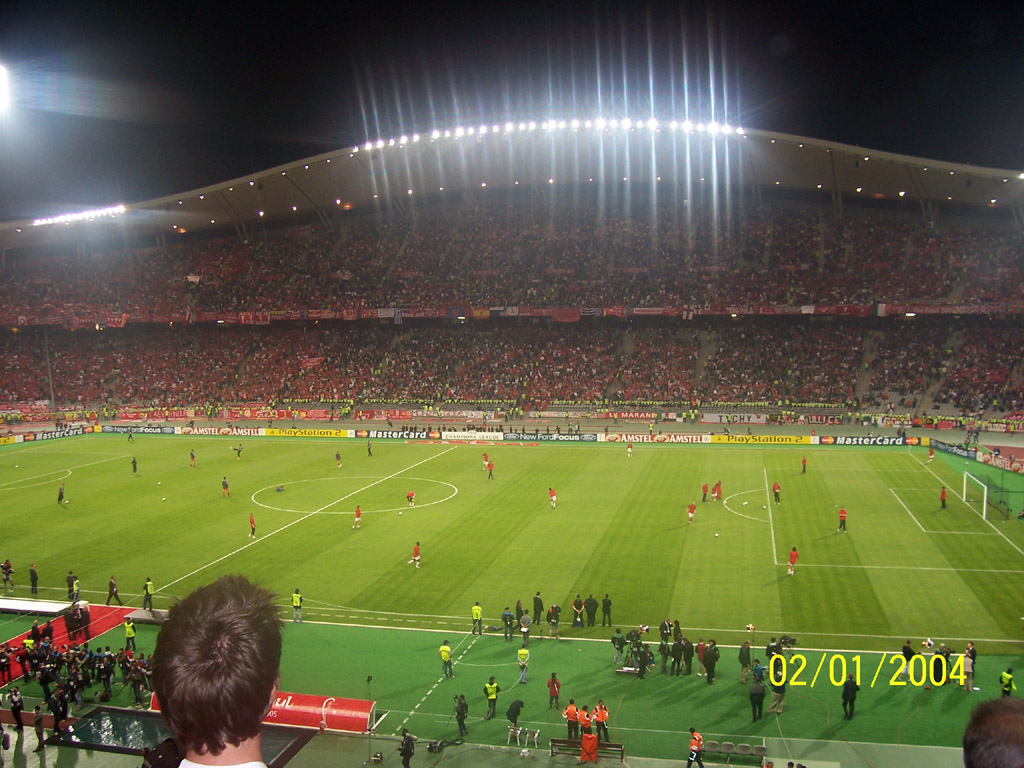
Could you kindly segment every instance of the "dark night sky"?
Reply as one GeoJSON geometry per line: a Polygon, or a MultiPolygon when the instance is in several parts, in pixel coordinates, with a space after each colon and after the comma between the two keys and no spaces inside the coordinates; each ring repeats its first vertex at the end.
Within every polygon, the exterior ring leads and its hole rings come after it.
{"type": "Polygon", "coordinates": [[[5,0],[0,5],[0,61],[12,71],[16,99],[12,112],[0,120],[0,221],[178,193],[382,135],[511,117],[593,116],[601,103],[605,115],[651,116],[667,119],[684,115],[684,82],[688,84],[690,117],[706,118],[710,107],[709,49],[714,62],[716,116],[737,124],[951,161],[1024,169],[1024,5],[964,3],[944,14],[939,3],[809,3],[523,2],[315,3],[177,4],[5,0]]]}

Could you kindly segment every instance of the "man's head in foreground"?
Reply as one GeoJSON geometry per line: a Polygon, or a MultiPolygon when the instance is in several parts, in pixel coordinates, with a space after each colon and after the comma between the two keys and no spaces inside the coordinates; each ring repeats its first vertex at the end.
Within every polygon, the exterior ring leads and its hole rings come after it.
{"type": "Polygon", "coordinates": [[[259,762],[259,737],[263,719],[276,693],[281,655],[281,623],[274,594],[239,575],[229,575],[198,589],[170,609],[160,631],[153,657],[153,687],[168,725],[189,758],[235,751],[259,762]]]}

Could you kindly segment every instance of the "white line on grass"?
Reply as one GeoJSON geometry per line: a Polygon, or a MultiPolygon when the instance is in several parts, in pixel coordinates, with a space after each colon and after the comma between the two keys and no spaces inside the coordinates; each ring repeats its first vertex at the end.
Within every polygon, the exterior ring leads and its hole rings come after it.
{"type": "Polygon", "coordinates": [[[763,523],[768,523],[769,521],[742,513],[733,509],[729,506],[729,502],[732,498],[751,493],[757,493],[760,491],[756,489],[752,491],[744,491],[736,493],[725,499],[723,503],[725,508],[733,514],[744,518],[763,523]]]}
{"type": "MultiPolygon", "coordinates": [[[[102,463],[128,458],[131,454],[124,454],[116,456],[66,468],[61,470],[57,470],[39,475],[26,477],[0,484],[0,490],[4,490],[7,486],[24,483],[25,481],[43,478],[63,472],[68,473],[63,476],[68,477],[74,469],[80,469],[102,463]]],[[[51,483],[63,478],[55,478],[51,483]]]]}
{"type": "Polygon", "coordinates": [[[769,522],[771,534],[773,557],[773,565],[779,565],[778,561],[772,510],[772,500],[767,473],[766,467],[764,470],[764,477],[768,514],[769,512],[769,522]]]}
{"type": "MultiPolygon", "coordinates": [[[[404,727],[411,717],[417,713],[416,711],[426,702],[428,698],[443,681],[443,676],[435,682],[421,699],[406,716],[404,720],[395,728],[395,733],[399,733],[401,728],[404,727]]],[[[463,650],[458,659],[454,658],[454,654],[466,639],[471,635],[467,635],[451,652],[452,666],[457,665],[470,649],[481,636],[477,635],[473,635],[473,639],[467,647],[463,650]]]]}
{"type": "MultiPolygon", "coordinates": [[[[982,520],[987,524],[1012,547],[1020,554],[1024,557],[1024,551],[1016,544],[1011,540],[984,516],[982,516],[982,520]]],[[[946,483],[937,474],[916,456],[912,457],[921,464],[922,468],[931,474],[941,483],[946,483]]],[[[987,513],[987,510],[982,511],[987,513]]]]}
{"type": "MultiPolygon", "coordinates": [[[[405,632],[420,632],[440,634],[450,637],[456,633],[452,630],[423,627],[405,627],[311,620],[304,623],[319,625],[363,629],[380,629],[405,632]]],[[[918,630],[892,635],[846,633],[834,633],[793,630],[793,634],[814,637],[860,638],[904,641],[907,637],[928,636],[918,630]]],[[[1002,638],[980,638],[973,636],[944,636],[945,640],[982,642],[986,643],[1020,645],[1021,640],[1002,638]]],[[[799,651],[806,652],[851,653],[883,653],[883,651],[858,649],[847,649],[830,646],[823,648],[801,645],[799,651]]],[[[585,642],[607,644],[607,639],[583,637],[572,637],[554,641],[560,644],[576,642],[585,642]]],[[[737,631],[735,627],[726,628],[703,628],[702,631],[718,634],[737,631]]],[[[723,644],[718,647],[738,648],[738,645],[723,644]]],[[[547,638],[535,638],[547,642],[551,641],[547,638]]],[[[497,634],[487,636],[497,638],[497,634]]],[[[894,651],[884,651],[891,655],[894,651]]]]}
{"type": "Polygon", "coordinates": [[[446,450],[433,455],[410,466],[397,471],[331,502],[312,512],[306,514],[265,535],[194,570],[179,578],[169,582],[156,589],[155,592],[160,592],[232,556],[266,540],[270,537],[287,529],[353,496],[445,454],[455,449],[456,445],[446,450]]]}
{"type": "Polygon", "coordinates": [[[913,519],[922,532],[928,533],[928,532],[908,507],[902,500],[896,492],[896,491],[890,488],[889,490],[894,496],[898,502],[912,519],[913,519]]]}
{"type": "Polygon", "coordinates": [[[1024,574],[1024,570],[1004,569],[980,569],[945,567],[917,566],[887,565],[820,564],[812,564],[808,563],[800,566],[810,568],[861,569],[915,571],[965,573],[991,573],[1014,574],[1024,574]]]}

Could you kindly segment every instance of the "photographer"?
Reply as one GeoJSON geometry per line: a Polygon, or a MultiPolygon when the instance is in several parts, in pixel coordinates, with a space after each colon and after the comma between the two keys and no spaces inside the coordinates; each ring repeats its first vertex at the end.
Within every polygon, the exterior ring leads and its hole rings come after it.
{"type": "Polygon", "coordinates": [[[468,735],[468,730],[466,727],[465,722],[468,715],[468,704],[463,693],[454,697],[455,704],[454,715],[458,725],[460,738],[468,735]]]}

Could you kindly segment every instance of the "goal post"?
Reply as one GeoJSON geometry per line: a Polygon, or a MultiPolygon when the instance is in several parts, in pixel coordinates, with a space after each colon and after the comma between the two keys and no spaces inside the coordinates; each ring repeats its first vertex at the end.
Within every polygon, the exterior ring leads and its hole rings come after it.
{"type": "Polygon", "coordinates": [[[965,504],[981,516],[983,519],[988,520],[988,487],[982,480],[968,472],[964,470],[963,475],[963,482],[962,499],[965,504]]]}

